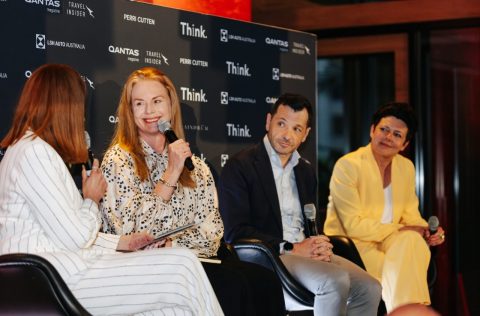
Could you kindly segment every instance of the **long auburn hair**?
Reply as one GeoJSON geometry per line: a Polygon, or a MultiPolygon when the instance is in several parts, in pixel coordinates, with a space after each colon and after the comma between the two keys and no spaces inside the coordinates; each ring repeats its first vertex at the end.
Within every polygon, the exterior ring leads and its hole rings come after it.
{"type": "Polygon", "coordinates": [[[1,142],[0,146],[5,148],[15,143],[22,138],[28,129],[32,130],[34,134],[33,138],[39,137],[53,147],[66,163],[81,163],[87,161],[88,155],[84,131],[84,120],[86,87],[84,82],[78,73],[71,66],[59,64],[45,64],[34,71],[23,87],[14,115],[12,126],[1,142]]]}
{"type": "MultiPolygon", "coordinates": [[[[122,92],[117,111],[118,121],[110,147],[117,144],[132,155],[135,166],[135,171],[143,182],[147,179],[149,173],[137,126],[135,124],[132,106],[132,91],[135,84],[141,81],[150,80],[156,81],[160,83],[167,89],[171,104],[171,128],[179,138],[184,138],[184,133],[179,99],[174,84],[164,73],[157,69],[152,67],[145,67],[134,71],[130,74],[125,83],[122,92]]],[[[196,185],[191,176],[191,173],[184,167],[179,180],[182,185],[188,187],[195,187],[196,185]]]]}

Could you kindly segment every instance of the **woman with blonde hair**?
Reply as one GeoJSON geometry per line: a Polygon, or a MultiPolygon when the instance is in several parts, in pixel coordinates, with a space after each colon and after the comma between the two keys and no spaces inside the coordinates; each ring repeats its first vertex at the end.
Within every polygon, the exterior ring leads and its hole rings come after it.
{"type": "Polygon", "coordinates": [[[47,64],[37,69],[26,82],[18,103],[11,128],[1,143],[1,147],[8,147],[0,167],[0,254],[21,252],[35,254],[45,258],[54,265],[76,298],[90,313],[100,315],[117,314],[154,314],[183,313],[189,315],[221,315],[222,311],[210,284],[196,257],[189,251],[182,249],[154,249],[121,254],[116,251],[135,251],[154,238],[146,233],[119,235],[99,233],[101,222],[98,204],[105,192],[106,184],[96,159],[89,177],[84,169],[82,175],[82,198],[65,164],[85,162],[88,158],[84,131],[85,84],[77,72],[67,65],[47,64]]]}
{"type": "MultiPolygon", "coordinates": [[[[103,228],[105,232],[117,234],[128,234],[146,231],[156,237],[165,232],[190,223],[196,223],[193,227],[171,236],[164,246],[176,248],[187,248],[195,252],[199,258],[209,258],[217,255],[223,233],[223,223],[219,214],[216,188],[210,169],[200,158],[193,156],[188,143],[184,140],[180,104],[174,85],[166,75],[156,68],[146,67],[131,73],[124,85],[117,112],[118,120],[113,140],[103,159],[102,168],[108,183],[108,188],[102,204],[103,220],[103,228]],[[170,143],[165,135],[159,131],[159,122],[170,124],[172,129],[179,139],[170,143]],[[186,159],[191,159],[194,169],[190,172],[185,166],[186,159]]],[[[257,265],[240,262],[223,260],[222,264],[202,263],[226,315],[281,315],[285,313],[281,285],[272,272],[257,265]]]]}

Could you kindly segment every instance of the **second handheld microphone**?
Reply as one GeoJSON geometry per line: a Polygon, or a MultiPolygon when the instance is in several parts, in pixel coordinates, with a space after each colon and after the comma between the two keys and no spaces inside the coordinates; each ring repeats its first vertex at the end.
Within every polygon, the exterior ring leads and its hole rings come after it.
{"type": "Polygon", "coordinates": [[[316,223],[316,209],[315,204],[311,203],[309,204],[305,204],[304,207],[304,213],[307,220],[307,224],[309,231],[310,236],[314,236],[319,235],[318,229],[316,223]]]}
{"type": "MultiPolygon", "coordinates": [[[[170,122],[168,121],[164,121],[160,120],[157,124],[158,128],[161,133],[165,135],[165,136],[171,144],[172,143],[179,139],[178,138],[175,133],[171,128],[170,122]]],[[[191,157],[187,157],[185,160],[184,164],[186,168],[190,171],[194,170],[194,166],[191,157]]]]}
{"type": "Polygon", "coordinates": [[[84,131],[85,135],[85,139],[86,145],[88,152],[88,158],[84,165],[85,165],[86,171],[87,171],[87,175],[89,176],[91,171],[94,159],[94,157],[93,153],[91,149],[91,140],[88,132],[86,130],[84,131]]]}
{"type": "Polygon", "coordinates": [[[428,220],[428,224],[430,235],[432,235],[436,233],[438,229],[439,225],[439,218],[438,220],[437,216],[430,216],[430,217],[428,220]]]}

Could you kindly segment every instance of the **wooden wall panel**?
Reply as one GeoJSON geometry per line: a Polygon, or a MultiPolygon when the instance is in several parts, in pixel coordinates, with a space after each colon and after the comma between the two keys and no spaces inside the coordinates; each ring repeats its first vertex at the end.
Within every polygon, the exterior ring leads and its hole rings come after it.
{"type": "Polygon", "coordinates": [[[408,39],[406,34],[395,34],[393,35],[370,36],[356,37],[349,37],[329,39],[319,39],[317,42],[317,57],[323,57],[344,56],[348,55],[371,54],[389,52],[393,52],[395,60],[395,100],[409,102],[409,92],[408,51],[408,39]]]}
{"type": "Polygon", "coordinates": [[[266,24],[307,31],[317,30],[338,29],[356,27],[376,26],[409,23],[440,21],[480,17],[480,1],[476,0],[412,0],[384,1],[345,5],[323,5],[317,4],[312,1],[300,0],[295,1],[287,0],[252,0],[252,21],[266,24]]]}

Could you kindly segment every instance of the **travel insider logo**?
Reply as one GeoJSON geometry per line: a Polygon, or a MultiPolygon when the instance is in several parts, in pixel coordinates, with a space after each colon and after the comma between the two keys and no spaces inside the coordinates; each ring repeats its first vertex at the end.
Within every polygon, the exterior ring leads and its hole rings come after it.
{"type": "Polygon", "coordinates": [[[293,42],[292,45],[292,53],[298,54],[301,55],[311,55],[310,49],[306,44],[295,42],[293,42]]]}
{"type": "Polygon", "coordinates": [[[170,66],[168,58],[161,52],[147,50],[145,53],[144,62],[149,64],[158,65],[165,65],[170,66]]]}
{"type": "Polygon", "coordinates": [[[87,6],[85,3],[76,1],[66,1],[65,14],[67,15],[84,18],[95,18],[94,11],[94,10],[87,6]]]}
{"type": "Polygon", "coordinates": [[[95,90],[95,86],[93,81],[91,80],[86,76],[83,75],[81,76],[84,81],[87,85],[89,87],[93,90],[95,90]]]}

